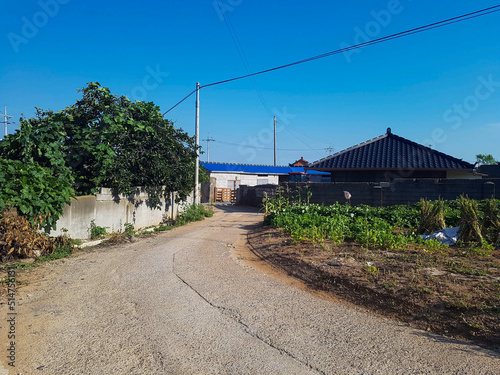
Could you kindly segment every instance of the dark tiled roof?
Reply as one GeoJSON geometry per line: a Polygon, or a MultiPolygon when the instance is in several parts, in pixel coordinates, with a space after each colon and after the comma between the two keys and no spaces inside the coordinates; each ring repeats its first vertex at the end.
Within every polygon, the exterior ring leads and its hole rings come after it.
{"type": "Polygon", "coordinates": [[[453,157],[393,134],[389,128],[386,134],[339,152],[330,156],[309,164],[309,168],[328,169],[427,169],[442,170],[465,169],[472,169],[473,165],[462,160],[453,157]]]}

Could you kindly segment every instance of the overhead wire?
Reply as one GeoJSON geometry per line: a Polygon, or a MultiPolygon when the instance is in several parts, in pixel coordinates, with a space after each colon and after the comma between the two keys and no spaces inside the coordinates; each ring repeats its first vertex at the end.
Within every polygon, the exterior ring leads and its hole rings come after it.
{"type": "MultiPolygon", "coordinates": [[[[241,144],[216,140],[214,140],[214,142],[218,142],[227,145],[242,147],[249,148],[255,148],[261,150],[272,150],[275,148],[267,147],[263,147],[248,145],[241,144]]],[[[307,149],[285,149],[279,148],[276,150],[283,151],[310,151],[307,149]]],[[[313,151],[322,150],[324,149],[312,149],[313,151]]]]}
{"type": "MultiPolygon", "coordinates": [[[[227,13],[223,18],[227,28],[235,46],[238,53],[248,74],[252,73],[252,69],[247,59],[237,34],[232,23],[231,19],[227,13]]],[[[272,112],[267,104],[267,103],[257,87],[256,83],[253,77],[250,77],[251,82],[263,106],[267,112],[271,117],[273,116],[272,112]]],[[[223,11],[222,6],[220,0],[216,0],[219,8],[221,12],[223,11]]]]}
{"type": "MultiPolygon", "coordinates": [[[[435,29],[483,16],[500,11],[500,5],[496,5],[491,7],[486,8],[447,19],[404,31],[384,37],[379,38],[366,42],[335,50],[283,65],[248,74],[203,85],[202,84],[199,89],[222,84],[274,71],[316,60],[343,53],[349,51],[384,42],[435,29]]],[[[194,90],[180,101],[164,113],[164,116],[166,114],[183,102],[196,92],[196,90],[194,90]]]]}
{"type": "Polygon", "coordinates": [[[384,42],[390,40],[396,39],[434,29],[482,16],[492,13],[500,11],[500,4],[492,7],[487,8],[448,19],[401,32],[384,37],[375,39],[367,42],[356,44],[352,46],[339,49],[294,62],[253,73],[203,85],[200,88],[208,87],[238,80],[274,71],[308,62],[346,52],[354,49],[358,49],[367,46],[384,42]]]}
{"type": "MultiPolygon", "coordinates": [[[[240,41],[228,13],[223,18],[230,35],[238,53],[248,74],[252,73],[252,69],[249,63],[240,41]]],[[[253,87],[261,103],[268,114],[271,118],[275,115],[270,109],[265,99],[258,88],[254,78],[253,76],[249,77],[253,87]]],[[[284,124],[277,116],[276,121],[284,127],[288,129],[288,125],[284,124]]],[[[221,12],[223,11],[222,6],[220,0],[216,0],[218,6],[221,12]]],[[[314,149],[306,143],[301,140],[307,147],[314,151],[314,149]]],[[[314,139],[308,135],[304,134],[302,135],[312,139],[314,139]]]]}

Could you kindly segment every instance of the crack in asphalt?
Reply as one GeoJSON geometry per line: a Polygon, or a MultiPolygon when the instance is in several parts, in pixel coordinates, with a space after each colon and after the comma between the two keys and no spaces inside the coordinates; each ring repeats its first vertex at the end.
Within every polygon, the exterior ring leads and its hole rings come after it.
{"type": "Polygon", "coordinates": [[[250,326],[245,323],[233,313],[229,310],[223,306],[219,306],[210,301],[178,274],[175,270],[175,255],[185,249],[180,249],[173,254],[172,261],[172,273],[184,284],[189,288],[196,294],[204,301],[212,307],[218,310],[223,315],[228,317],[235,322],[243,327],[244,327],[243,331],[252,337],[257,339],[273,349],[277,350],[280,354],[284,354],[288,356],[299,363],[319,373],[319,374],[326,375],[326,373],[310,364],[301,360],[286,350],[275,345],[269,340],[251,331],[250,326]]]}

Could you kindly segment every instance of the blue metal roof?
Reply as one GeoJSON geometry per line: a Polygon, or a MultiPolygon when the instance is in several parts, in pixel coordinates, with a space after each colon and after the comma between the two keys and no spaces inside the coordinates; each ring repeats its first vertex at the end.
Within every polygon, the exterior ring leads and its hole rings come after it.
{"type": "MultiPolygon", "coordinates": [[[[285,175],[291,172],[305,173],[304,167],[275,166],[263,165],[242,164],[222,163],[214,163],[200,162],[200,164],[206,169],[211,172],[234,172],[256,174],[276,174],[285,175]]],[[[329,172],[318,171],[308,170],[306,174],[317,174],[330,175],[329,172]]]]}

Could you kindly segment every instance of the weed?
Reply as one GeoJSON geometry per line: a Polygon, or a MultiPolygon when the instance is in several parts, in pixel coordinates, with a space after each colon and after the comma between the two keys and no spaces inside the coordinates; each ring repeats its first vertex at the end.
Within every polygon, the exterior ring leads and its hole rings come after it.
{"type": "Polygon", "coordinates": [[[132,223],[128,223],[128,222],[124,224],[124,234],[128,236],[129,236],[133,235],[134,229],[134,225],[132,223]]]}
{"type": "Polygon", "coordinates": [[[36,261],[38,263],[60,259],[68,256],[72,254],[74,251],[73,247],[69,245],[64,245],[66,246],[62,246],[55,249],[54,252],[48,255],[37,258],[36,261]]]}
{"type": "Polygon", "coordinates": [[[33,268],[38,266],[38,264],[34,263],[23,263],[17,262],[19,263],[15,263],[7,264],[9,263],[4,264],[0,264],[0,270],[18,269],[21,270],[33,268]]]}
{"type": "Polygon", "coordinates": [[[90,234],[90,238],[94,240],[97,239],[98,239],[108,234],[105,227],[97,226],[95,223],[95,219],[93,219],[90,224],[90,229],[89,227],[90,234]]]}
{"type": "Polygon", "coordinates": [[[203,220],[206,217],[212,217],[214,213],[212,208],[207,209],[201,204],[193,204],[186,207],[184,211],[180,213],[175,223],[176,226],[184,225],[190,222],[199,221],[203,220]]]}

